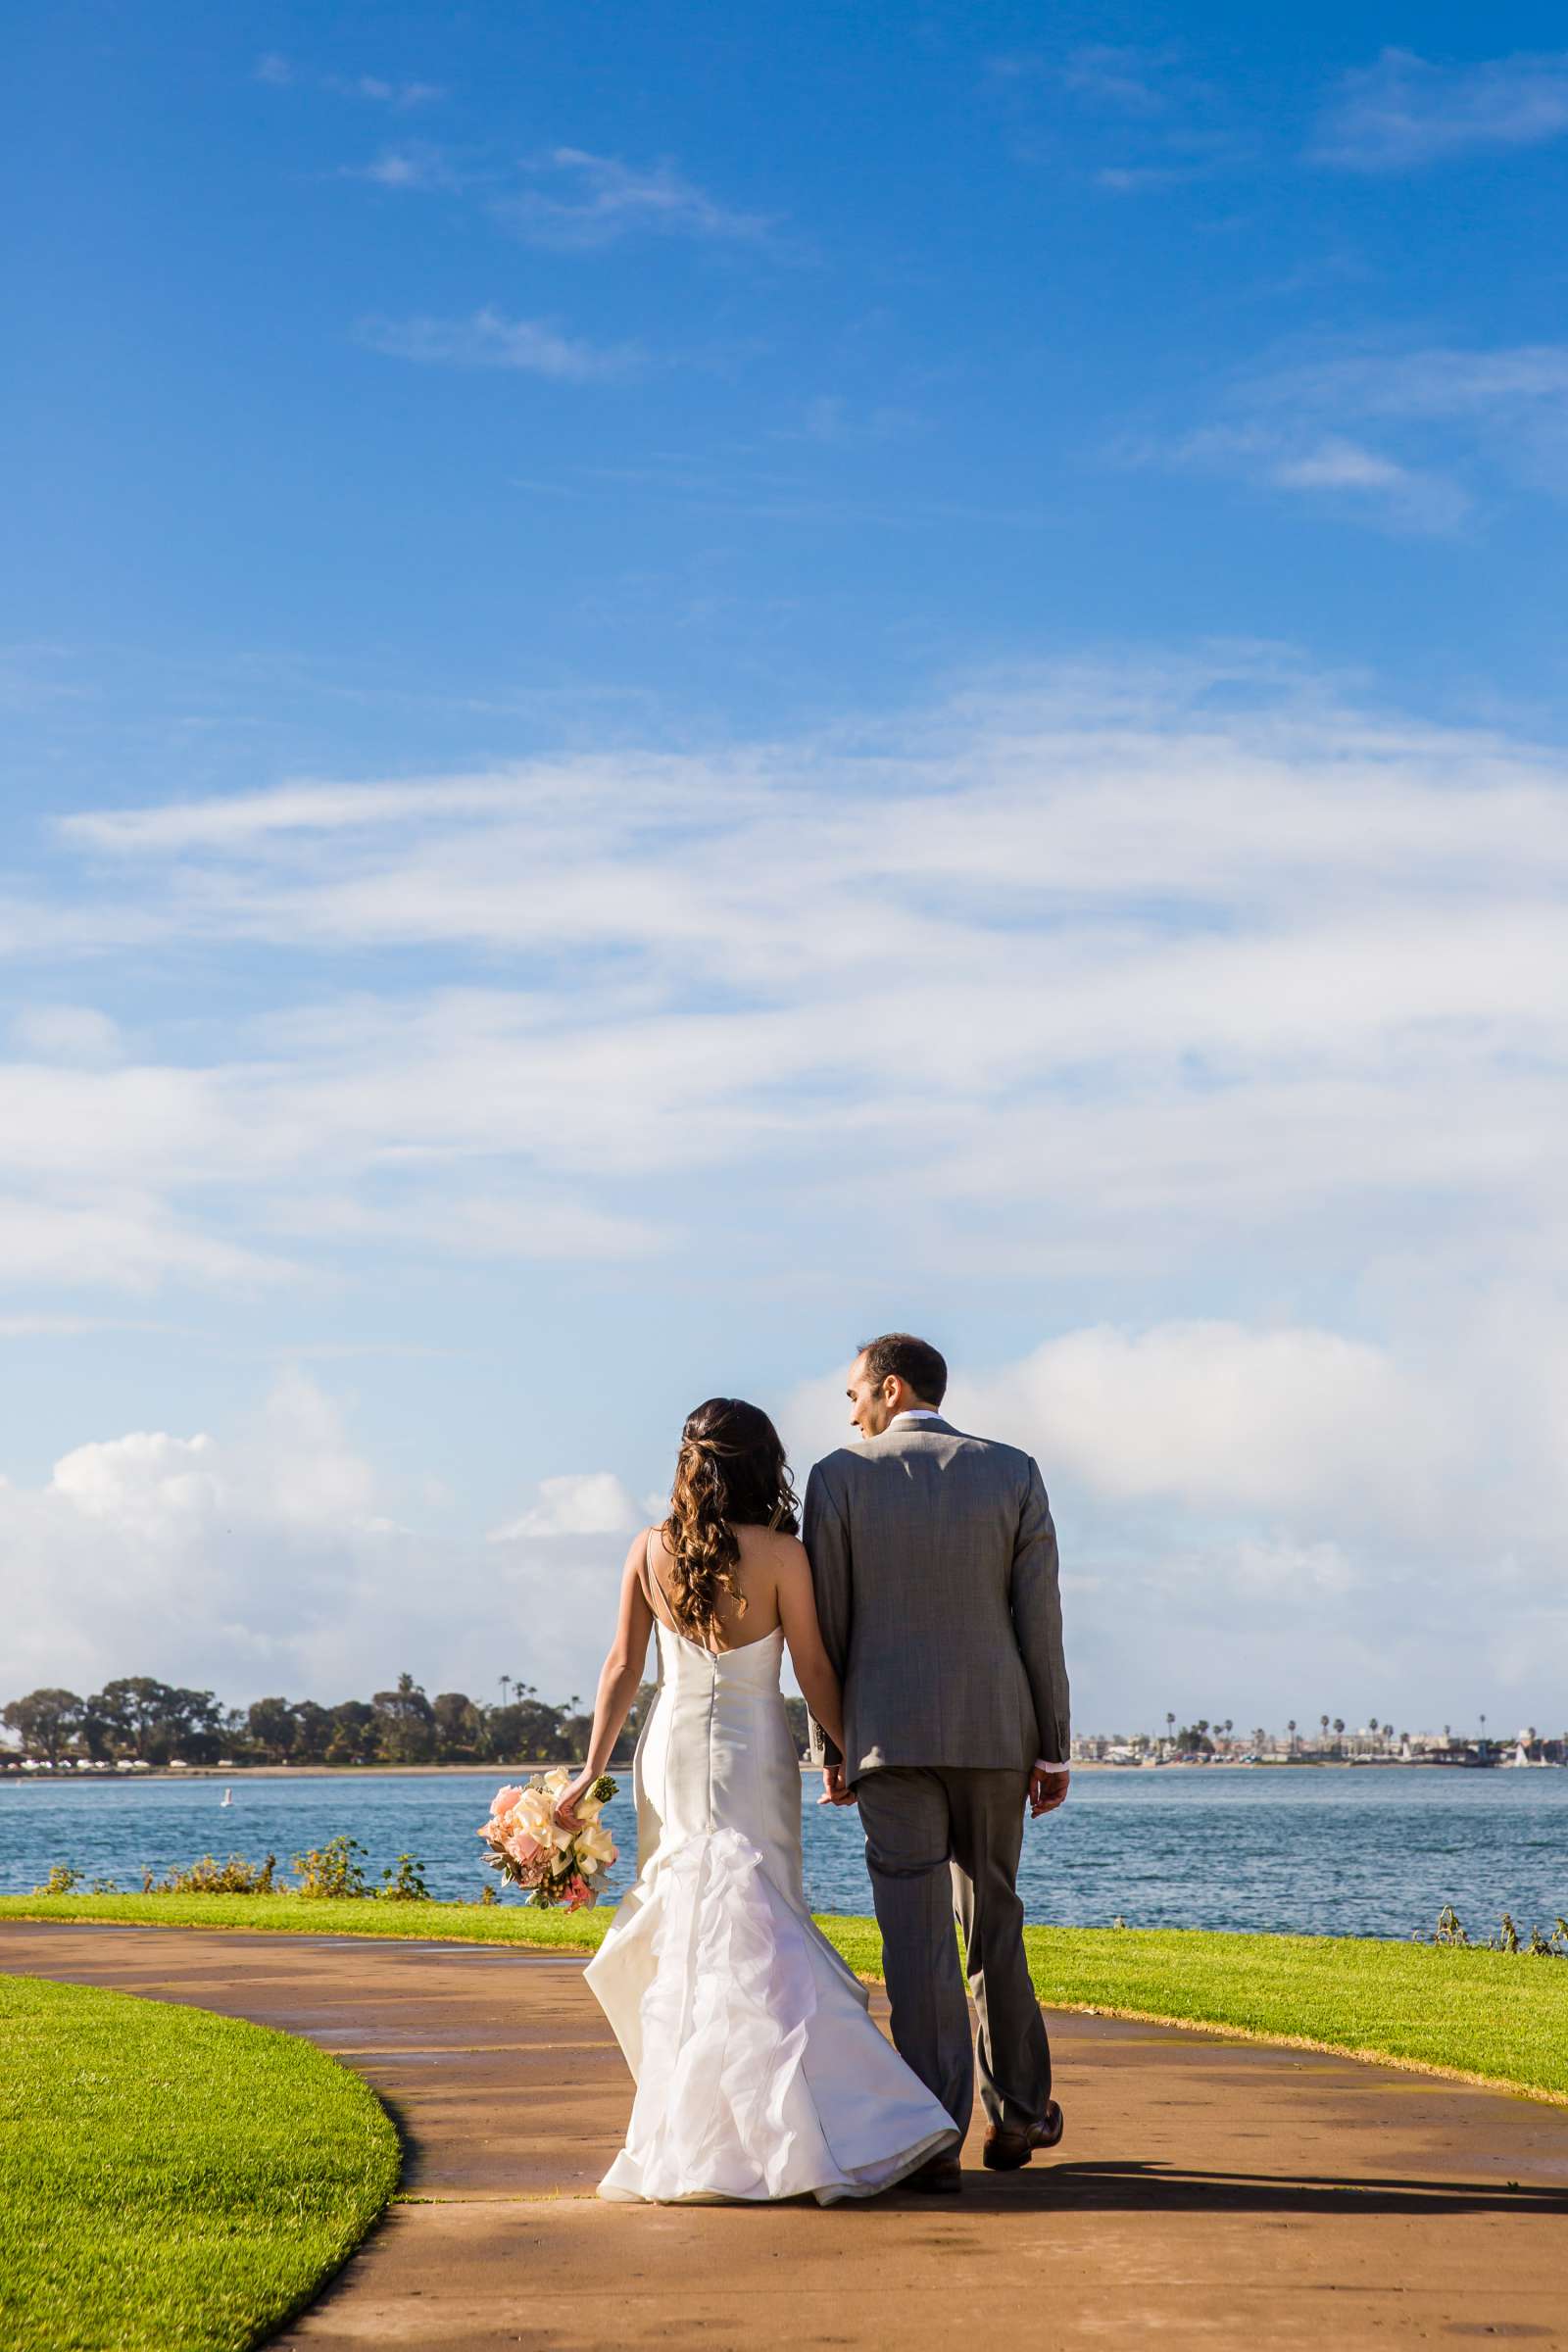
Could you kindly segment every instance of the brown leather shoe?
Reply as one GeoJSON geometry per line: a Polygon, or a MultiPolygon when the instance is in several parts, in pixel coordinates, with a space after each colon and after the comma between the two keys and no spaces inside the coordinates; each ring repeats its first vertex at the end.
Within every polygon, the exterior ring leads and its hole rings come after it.
{"type": "Polygon", "coordinates": [[[905,2180],[901,2185],[920,2193],[944,2195],[954,2195],[961,2192],[962,2179],[960,2164],[957,2155],[942,2152],[928,2159],[905,2180]]]}
{"type": "Polygon", "coordinates": [[[997,2125],[987,2131],[983,2151],[983,2163],[989,2169],[1006,2171],[1019,2169],[1028,2163],[1035,2151],[1054,2148],[1062,2138],[1064,2120],[1060,2105],[1053,2099],[1048,2104],[1044,2121],[1025,2130],[997,2125]]]}

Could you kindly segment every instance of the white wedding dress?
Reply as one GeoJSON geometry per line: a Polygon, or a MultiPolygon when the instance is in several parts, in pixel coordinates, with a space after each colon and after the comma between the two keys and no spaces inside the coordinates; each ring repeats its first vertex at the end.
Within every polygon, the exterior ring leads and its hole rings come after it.
{"type": "Polygon", "coordinates": [[[800,1770],[779,1688],[783,1631],[734,1649],[712,1653],[657,1618],[661,1688],[635,1752],[640,1873],[586,1975],[623,2049],[637,2085],[625,2145],[599,2187],[603,2198],[666,2202],[756,2201],[813,2195],[821,2204],[877,2193],[957,2139],[950,2118],[868,2018],[868,1995],[809,1918],[802,1885],[800,1770]]]}

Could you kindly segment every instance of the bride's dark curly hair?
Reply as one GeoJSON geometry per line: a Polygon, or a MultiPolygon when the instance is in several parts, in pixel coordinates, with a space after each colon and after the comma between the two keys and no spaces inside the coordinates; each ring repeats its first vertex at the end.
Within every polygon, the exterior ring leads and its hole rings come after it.
{"type": "Polygon", "coordinates": [[[734,1528],[749,1525],[772,1526],[794,1536],[799,1530],[795,1492],[782,1444],[767,1414],[740,1398],[714,1397],[696,1407],[684,1424],[668,1517],[662,1530],[673,1563],[665,1593],[677,1627],[691,1639],[707,1645],[720,1625],[719,1597],[726,1593],[743,1615],[747,1606],[735,1576],[741,1551],[734,1528]]]}

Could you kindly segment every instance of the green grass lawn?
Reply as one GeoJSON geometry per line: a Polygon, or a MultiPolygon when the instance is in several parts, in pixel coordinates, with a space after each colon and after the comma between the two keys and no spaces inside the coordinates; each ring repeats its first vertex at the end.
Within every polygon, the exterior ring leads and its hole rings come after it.
{"type": "Polygon", "coordinates": [[[32,2352],[238,2352],[260,2341],[304,2304],[363,2236],[395,2189],[400,2163],[396,2132],[377,2099],[355,2075],[307,2043],[260,2027],[124,1994],[0,1975],[0,2344],[32,2352]]]}
{"type": "Polygon", "coordinates": [[[508,1943],[525,1942],[573,1950],[596,1949],[613,1915],[612,1907],[577,1913],[532,1910],[516,1899],[489,1905],[437,1902],[391,1902],[376,1898],[318,1899],[286,1892],[263,1896],[237,1895],[134,1894],[0,1897],[0,1927],[6,1919],[117,1921],[171,1927],[240,1929],[255,1932],[353,1934],[380,1937],[415,1937],[508,1943]]]}
{"type": "MultiPolygon", "coordinates": [[[[1230,2029],[1276,2040],[1306,2042],[1493,2080],[1568,2103],[1568,1962],[1480,1950],[1342,1938],[1035,1928],[1025,1932],[1034,1983],[1046,2003],[1230,2029]]],[[[0,1897],[0,1918],[117,1919],[173,1926],[433,1937],[574,1950],[596,1948],[613,1912],[543,1913],[510,1901],[494,1907],[373,1901],[318,1902],[293,1897],[132,1896],[0,1897]]],[[[861,1976],[877,1974],[881,1953],[873,1922],[824,1917],[822,1929],[861,1976]]]]}

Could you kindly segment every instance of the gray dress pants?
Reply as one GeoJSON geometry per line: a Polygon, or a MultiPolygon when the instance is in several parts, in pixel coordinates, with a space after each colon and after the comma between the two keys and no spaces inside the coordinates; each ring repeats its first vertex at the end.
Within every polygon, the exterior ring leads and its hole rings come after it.
{"type": "Polygon", "coordinates": [[[1025,2129],[1043,2120],[1052,2089],[1049,2041],[1022,1943],[1022,1906],[1015,1887],[1029,1775],[1017,1770],[887,1767],[866,1772],[856,1783],[884,1960],[894,2045],[964,2132],[971,2117],[975,2077],[964,1976],[976,2006],[981,2099],[990,2123],[1025,2129]],[[956,1914],[963,1945],[962,1968],[954,1932],[956,1914]]]}

